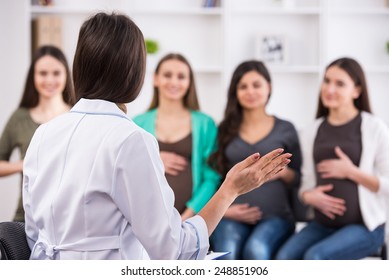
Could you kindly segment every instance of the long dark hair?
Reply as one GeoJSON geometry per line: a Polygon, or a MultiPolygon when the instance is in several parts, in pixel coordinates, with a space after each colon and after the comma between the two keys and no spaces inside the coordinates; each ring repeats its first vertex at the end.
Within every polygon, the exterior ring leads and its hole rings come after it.
{"type": "MultiPolygon", "coordinates": [[[[354,100],[355,107],[361,111],[365,111],[371,113],[371,109],[369,99],[368,89],[366,80],[364,72],[360,64],[356,60],[347,57],[343,57],[336,60],[330,63],[326,68],[325,74],[330,67],[336,66],[340,68],[346,72],[353,81],[356,86],[360,87],[361,92],[358,98],[354,100]]],[[[324,117],[328,116],[329,112],[328,108],[323,105],[320,94],[319,95],[319,99],[317,111],[316,118],[324,117]]]]}
{"type": "MultiPolygon", "coordinates": [[[[169,60],[177,60],[187,65],[189,69],[190,78],[190,82],[188,90],[184,97],[183,102],[184,106],[189,109],[194,110],[200,110],[199,102],[198,102],[194,76],[193,71],[187,59],[183,55],[176,53],[171,53],[164,56],[158,63],[154,73],[158,75],[160,68],[163,63],[169,60]]],[[[153,109],[158,107],[159,103],[159,93],[158,88],[154,85],[153,92],[153,97],[149,107],[149,110],[153,109]]]]}
{"type": "MultiPolygon", "coordinates": [[[[247,73],[251,71],[255,71],[262,76],[271,86],[271,78],[269,72],[264,64],[260,61],[254,60],[246,61],[237,66],[232,76],[228,90],[227,103],[225,110],[223,121],[220,124],[218,129],[217,146],[216,152],[211,155],[209,161],[210,165],[224,177],[228,171],[228,161],[225,155],[225,150],[227,146],[239,132],[243,117],[243,109],[238,100],[237,95],[237,87],[242,77],[247,73]]],[[[271,91],[268,96],[271,97],[271,91]]]]}
{"type": "Polygon", "coordinates": [[[145,72],[146,52],[143,35],[139,28],[127,15],[98,13],[84,22],[80,30],[73,66],[73,77],[77,101],[82,98],[91,99],[101,99],[117,103],[128,103],[134,100],[138,96],[144,81],[145,72]]]}
{"type": "Polygon", "coordinates": [[[19,105],[19,108],[33,108],[37,106],[39,102],[39,94],[35,86],[34,80],[35,68],[36,62],[42,57],[47,55],[52,57],[58,60],[64,65],[66,73],[66,79],[64,91],[62,93],[62,97],[65,103],[71,106],[74,105],[74,90],[69,68],[66,58],[62,51],[58,48],[50,45],[46,45],[39,48],[35,52],[31,63],[28,72],[24,90],[22,98],[19,105]]]}

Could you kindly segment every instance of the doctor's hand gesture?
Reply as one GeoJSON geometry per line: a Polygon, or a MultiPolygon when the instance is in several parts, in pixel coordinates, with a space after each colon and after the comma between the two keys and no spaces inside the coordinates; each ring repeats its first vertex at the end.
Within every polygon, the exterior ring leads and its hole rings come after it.
{"type": "Polygon", "coordinates": [[[282,155],[283,149],[277,149],[261,157],[258,153],[254,154],[232,167],[226,176],[226,178],[221,187],[222,189],[226,183],[229,187],[229,191],[235,192],[237,196],[241,195],[261,186],[261,185],[269,180],[276,174],[285,168],[290,161],[291,154],[287,153],[282,155]]]}
{"type": "Polygon", "coordinates": [[[261,186],[264,183],[271,179],[276,174],[285,168],[290,161],[291,154],[289,153],[282,154],[284,150],[282,149],[276,149],[261,157],[258,153],[253,154],[231,168],[220,188],[199,213],[200,216],[202,216],[206,223],[208,228],[208,234],[211,234],[233,201],[239,196],[261,186]]]}

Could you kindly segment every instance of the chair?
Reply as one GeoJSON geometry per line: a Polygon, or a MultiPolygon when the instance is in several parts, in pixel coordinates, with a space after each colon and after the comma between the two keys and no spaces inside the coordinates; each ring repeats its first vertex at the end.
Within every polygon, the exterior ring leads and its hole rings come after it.
{"type": "Polygon", "coordinates": [[[24,223],[20,222],[0,222],[0,260],[28,260],[30,256],[31,252],[27,242],[24,223]]]}

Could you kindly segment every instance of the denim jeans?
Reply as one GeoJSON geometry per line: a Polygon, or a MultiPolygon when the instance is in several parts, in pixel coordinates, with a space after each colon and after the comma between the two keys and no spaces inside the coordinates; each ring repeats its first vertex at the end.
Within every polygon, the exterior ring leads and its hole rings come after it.
{"type": "Polygon", "coordinates": [[[231,252],[222,258],[220,258],[225,260],[248,259],[266,260],[274,257],[275,253],[285,240],[294,232],[295,226],[294,222],[277,217],[273,217],[259,221],[259,223],[255,225],[250,225],[224,218],[221,221],[210,238],[213,250],[219,252],[231,252]]]}
{"type": "Polygon", "coordinates": [[[276,255],[276,259],[285,260],[289,259],[296,260],[304,259],[311,260],[324,260],[328,259],[337,260],[347,260],[360,259],[368,256],[375,252],[383,245],[385,232],[384,225],[379,226],[374,231],[369,231],[364,225],[354,224],[345,226],[339,229],[329,228],[321,225],[315,222],[311,222],[298,233],[291,237],[281,248],[276,255]]]}

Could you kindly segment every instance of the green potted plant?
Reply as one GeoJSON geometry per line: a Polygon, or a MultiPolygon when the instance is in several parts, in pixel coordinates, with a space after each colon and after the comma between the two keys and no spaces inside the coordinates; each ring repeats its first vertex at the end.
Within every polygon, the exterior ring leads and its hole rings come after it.
{"type": "Polygon", "coordinates": [[[155,67],[157,62],[157,58],[156,54],[159,50],[159,42],[154,39],[146,38],[145,40],[145,44],[147,55],[147,60],[146,58],[147,63],[146,68],[150,71],[154,70],[155,67]]]}
{"type": "Polygon", "coordinates": [[[389,39],[386,43],[386,49],[389,56],[389,39]]]}
{"type": "Polygon", "coordinates": [[[159,45],[158,41],[157,41],[153,39],[145,39],[145,43],[147,54],[154,54],[158,52],[159,50],[159,45]]]}

